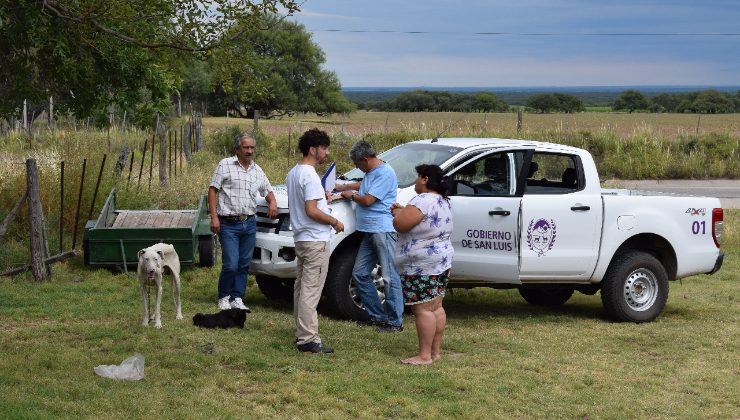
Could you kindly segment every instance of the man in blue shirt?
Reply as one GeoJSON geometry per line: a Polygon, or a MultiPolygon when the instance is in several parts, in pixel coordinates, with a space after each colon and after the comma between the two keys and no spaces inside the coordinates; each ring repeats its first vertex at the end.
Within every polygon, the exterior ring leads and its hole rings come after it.
{"type": "Polygon", "coordinates": [[[364,234],[356,259],[353,272],[357,292],[369,316],[368,325],[378,325],[378,332],[399,332],[403,330],[403,310],[404,306],[400,278],[396,268],[394,259],[397,234],[393,227],[393,217],[390,211],[391,204],[395,203],[398,185],[396,175],[392,167],[377,157],[371,145],[361,139],[349,150],[349,156],[357,168],[365,173],[364,179],[360,182],[337,185],[337,189],[343,197],[355,201],[356,223],[356,230],[364,234]],[[379,263],[382,275],[385,280],[385,307],[382,305],[373,281],[372,272],[379,263]]]}

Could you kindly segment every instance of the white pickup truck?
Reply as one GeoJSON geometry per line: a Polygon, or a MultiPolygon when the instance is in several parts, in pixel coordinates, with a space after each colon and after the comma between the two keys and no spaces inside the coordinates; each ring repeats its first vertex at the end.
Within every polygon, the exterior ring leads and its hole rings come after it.
{"type": "MultiPolygon", "coordinates": [[[[593,157],[586,150],[555,144],[523,140],[467,138],[446,138],[410,142],[386,151],[378,156],[393,167],[398,177],[398,201],[404,205],[414,194],[415,166],[422,163],[439,164],[449,177],[454,230],[451,240],[455,250],[449,288],[491,287],[496,288],[517,288],[527,302],[538,305],[557,305],[565,303],[576,290],[591,295],[600,290],[602,302],[608,315],[617,321],[648,322],[656,318],[665,306],[669,291],[668,281],[702,273],[712,274],[721,268],[724,255],[720,250],[723,211],[717,198],[680,196],[624,190],[602,190],[593,157]]],[[[267,219],[265,202],[260,203],[256,246],[251,269],[262,292],[269,298],[291,297],[296,268],[294,247],[284,187],[275,190],[279,209],[278,219],[267,219]]],[[[366,318],[355,293],[351,274],[361,235],[355,229],[353,202],[341,199],[331,202],[332,214],[344,223],[345,232],[334,236],[329,271],[324,291],[325,304],[338,316],[353,319],[366,318]]],[[[356,169],[343,175],[338,182],[362,179],[363,173],[356,169]]],[[[375,271],[377,291],[383,298],[384,282],[381,272],[375,271]]]]}

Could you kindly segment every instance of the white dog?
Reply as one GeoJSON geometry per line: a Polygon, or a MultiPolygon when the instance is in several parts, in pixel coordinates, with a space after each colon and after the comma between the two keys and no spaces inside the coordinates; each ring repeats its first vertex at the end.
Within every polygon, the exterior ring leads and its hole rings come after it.
{"type": "Polygon", "coordinates": [[[180,289],[180,263],[179,258],[173,246],[169,244],[162,243],[158,243],[147,248],[140,250],[138,254],[138,276],[144,311],[143,325],[148,327],[150,319],[147,286],[157,286],[156,305],[153,318],[155,322],[155,328],[161,328],[160,308],[162,295],[162,278],[163,274],[171,274],[175,293],[176,319],[180,320],[183,319],[181,310],[180,289]]]}

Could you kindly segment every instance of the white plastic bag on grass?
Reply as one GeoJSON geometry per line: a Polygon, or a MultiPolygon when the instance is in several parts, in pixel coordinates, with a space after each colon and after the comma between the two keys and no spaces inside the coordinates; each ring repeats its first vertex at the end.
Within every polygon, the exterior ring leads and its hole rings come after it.
{"type": "Polygon", "coordinates": [[[100,365],[94,368],[94,372],[98,375],[106,378],[118,380],[141,380],[144,376],[144,356],[138,353],[126,359],[119,365],[100,365]]]}

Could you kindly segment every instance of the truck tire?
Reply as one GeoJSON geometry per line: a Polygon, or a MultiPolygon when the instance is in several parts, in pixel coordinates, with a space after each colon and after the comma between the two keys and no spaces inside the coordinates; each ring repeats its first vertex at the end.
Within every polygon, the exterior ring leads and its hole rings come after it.
{"type": "Polygon", "coordinates": [[[86,266],[90,266],[90,249],[89,240],[85,239],[83,239],[83,257],[84,265],[86,266]]]}
{"type": "Polygon", "coordinates": [[[642,251],[628,251],[617,256],[611,263],[602,282],[601,299],[607,313],[615,321],[640,323],[653,321],[663,310],[668,299],[669,289],[667,272],[661,263],[654,256],[642,251]]]}
{"type": "Polygon", "coordinates": [[[216,242],[215,235],[202,235],[198,237],[198,242],[199,264],[200,267],[212,267],[215,265],[216,257],[216,242]]]}
{"type": "Polygon", "coordinates": [[[546,286],[522,286],[518,288],[520,294],[529,304],[541,306],[556,306],[564,304],[570,299],[574,292],[574,288],[570,287],[546,286]]]}
{"type": "Polygon", "coordinates": [[[332,313],[341,318],[355,320],[365,320],[369,319],[367,312],[363,309],[354,290],[354,281],[352,278],[352,273],[358,249],[355,245],[344,249],[332,258],[328,271],[324,291],[327,307],[332,313]]]}
{"type": "Polygon", "coordinates": [[[285,279],[267,275],[257,275],[255,276],[258,287],[264,296],[271,300],[286,300],[292,303],[293,301],[293,293],[294,279],[285,279]]]}

